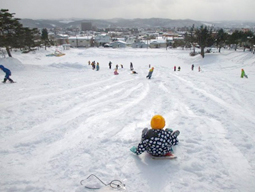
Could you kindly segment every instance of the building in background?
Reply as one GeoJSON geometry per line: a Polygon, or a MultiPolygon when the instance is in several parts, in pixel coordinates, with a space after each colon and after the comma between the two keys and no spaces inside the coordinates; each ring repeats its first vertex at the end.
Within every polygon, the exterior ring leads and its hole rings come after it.
{"type": "Polygon", "coordinates": [[[84,31],[90,31],[94,28],[93,27],[91,22],[85,22],[81,23],[81,30],[84,31]]]}
{"type": "Polygon", "coordinates": [[[69,37],[68,40],[69,38],[69,43],[71,47],[87,47],[87,48],[92,46],[93,45],[92,43],[93,39],[92,36],[82,36],[84,37],[78,36],[74,36],[76,37],[69,37]]]}

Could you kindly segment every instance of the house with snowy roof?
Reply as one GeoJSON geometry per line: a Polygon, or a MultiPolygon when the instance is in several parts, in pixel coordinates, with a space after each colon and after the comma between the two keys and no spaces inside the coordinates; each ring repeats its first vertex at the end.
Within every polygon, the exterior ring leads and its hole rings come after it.
{"type": "Polygon", "coordinates": [[[109,35],[105,34],[99,34],[95,36],[95,44],[98,46],[104,46],[105,44],[109,44],[111,41],[111,37],[109,35]]]}
{"type": "Polygon", "coordinates": [[[65,34],[59,34],[55,36],[55,41],[57,45],[69,44],[67,43],[69,43],[68,40],[69,36],[65,34]]]}
{"type": "Polygon", "coordinates": [[[137,40],[135,42],[131,44],[131,47],[134,48],[148,48],[149,47],[148,42],[149,41],[145,42],[147,41],[137,40]]]}
{"type": "Polygon", "coordinates": [[[115,48],[125,48],[126,46],[126,42],[122,41],[118,40],[120,41],[115,41],[111,43],[110,42],[110,47],[115,48]]]}
{"type": "Polygon", "coordinates": [[[74,37],[70,37],[68,38],[70,46],[73,47],[91,47],[92,42],[93,40],[92,36],[72,36],[74,37]]]}
{"type": "Polygon", "coordinates": [[[150,42],[150,48],[161,48],[166,47],[167,43],[167,40],[161,37],[156,38],[158,39],[152,39],[150,42]]]}

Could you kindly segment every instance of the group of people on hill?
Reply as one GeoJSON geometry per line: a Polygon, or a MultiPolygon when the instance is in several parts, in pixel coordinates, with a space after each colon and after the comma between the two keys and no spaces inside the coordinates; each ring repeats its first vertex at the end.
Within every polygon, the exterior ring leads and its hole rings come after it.
{"type": "MultiPolygon", "coordinates": [[[[3,83],[6,83],[7,79],[10,83],[14,83],[14,82],[10,77],[11,75],[11,71],[2,65],[0,65],[0,69],[5,73],[5,77],[4,78],[3,83]]],[[[99,66],[99,62],[97,62],[97,65],[95,61],[94,61],[92,62],[88,61],[88,65],[91,65],[93,70],[99,71],[100,67],[99,66]]],[[[150,67],[152,66],[149,63],[149,68],[150,68],[147,76],[146,77],[146,78],[151,79],[154,69],[154,67],[150,67]]],[[[134,63],[130,62],[130,69],[132,74],[137,74],[137,73],[134,69],[133,64],[134,63]]],[[[245,72],[244,69],[241,69],[241,78],[248,78],[248,77],[245,72]]],[[[118,63],[114,71],[114,75],[118,75],[118,63]]],[[[109,69],[111,69],[112,63],[110,60],[109,65],[109,69]]],[[[191,65],[191,69],[193,72],[194,68],[194,64],[191,65]]],[[[178,68],[178,71],[182,70],[181,69],[180,65],[178,68]]],[[[198,66],[198,70],[200,73],[200,66],[198,66]]],[[[174,66],[174,71],[176,71],[176,66],[174,66]]],[[[121,68],[123,68],[123,66],[121,63],[121,68]]]]}
{"type": "MultiPolygon", "coordinates": [[[[130,64],[130,69],[132,74],[138,74],[134,69],[133,63],[131,61],[130,64]]],[[[154,67],[152,67],[149,71],[148,76],[147,74],[146,78],[151,79],[152,74],[154,69],[154,67]]],[[[118,70],[118,65],[116,65],[116,67],[114,71],[114,75],[119,75],[118,70]]],[[[111,69],[111,67],[110,67],[112,63],[111,62],[110,60],[109,65],[109,69],[111,69]]],[[[121,68],[123,68],[123,65],[121,65],[121,68]]],[[[150,68],[150,65],[149,66],[150,68]]]]}
{"type": "MultiPolygon", "coordinates": [[[[194,68],[194,64],[191,65],[191,69],[193,72],[194,68]]],[[[201,70],[200,66],[198,66],[198,72],[202,71],[201,70]]]]}
{"type": "MultiPolygon", "coordinates": [[[[191,65],[191,69],[193,72],[194,68],[194,64],[191,65]]],[[[177,71],[181,71],[181,67],[179,65],[177,69],[179,70],[177,71]]],[[[198,72],[202,71],[201,70],[200,66],[198,66],[198,72]]],[[[174,71],[176,71],[176,66],[174,66],[174,71]]]]}
{"type": "Polygon", "coordinates": [[[96,63],[95,61],[89,62],[91,61],[88,61],[88,65],[91,65],[92,66],[92,70],[95,70],[96,68],[96,71],[99,71],[100,67],[99,66],[99,62],[96,63]]]}
{"type": "MultiPolygon", "coordinates": [[[[7,71],[3,83],[5,83],[8,79],[11,82],[13,82],[12,79],[9,78],[10,75],[8,75],[12,73],[8,72],[8,69],[4,68],[1,64],[0,66],[0,70],[1,68],[4,72],[7,71]]],[[[99,62],[97,62],[97,65],[95,61],[94,61],[92,62],[88,61],[88,65],[91,65],[93,70],[99,71],[99,62]]],[[[154,67],[151,67],[150,63],[149,65],[149,69],[150,68],[147,76],[146,77],[146,78],[151,79],[154,69],[154,67]]],[[[133,63],[131,61],[130,64],[130,69],[132,74],[138,74],[134,69],[133,63]]],[[[114,70],[114,75],[119,75],[118,71],[119,67],[119,66],[117,63],[116,66],[114,70]]],[[[245,73],[244,69],[241,69],[241,78],[246,77],[244,78],[248,78],[248,77],[245,73]]],[[[179,66],[176,68],[176,66],[174,66],[174,71],[179,70],[177,71],[181,71],[181,67],[179,66]]],[[[112,63],[113,62],[109,61],[109,69],[113,68],[112,67],[112,63]]],[[[193,72],[194,68],[194,64],[191,65],[191,69],[193,72]]],[[[201,70],[200,66],[198,66],[198,72],[202,71],[201,70]]],[[[123,66],[124,65],[120,64],[121,68],[123,68],[123,66]]]]}

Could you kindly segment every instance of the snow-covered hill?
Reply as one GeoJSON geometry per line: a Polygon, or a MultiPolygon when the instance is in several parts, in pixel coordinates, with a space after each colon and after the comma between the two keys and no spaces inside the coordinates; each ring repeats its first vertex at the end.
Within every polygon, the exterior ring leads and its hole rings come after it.
{"type": "MultiPolygon", "coordinates": [[[[249,52],[224,50],[220,53],[208,54],[203,60],[200,56],[190,57],[189,50],[139,49],[110,49],[93,48],[89,49],[74,49],[62,51],[67,55],[60,57],[45,57],[54,49],[30,54],[13,53],[13,58],[1,58],[0,63],[12,71],[12,79],[18,82],[16,84],[0,84],[0,184],[0,192],[73,192],[92,191],[80,185],[80,180],[101,184],[98,180],[85,180],[90,174],[94,174],[107,183],[117,178],[126,184],[126,192],[168,192],[211,191],[252,192],[255,188],[255,86],[255,56],[249,52]],[[166,120],[166,127],[180,130],[179,145],[173,148],[178,159],[169,161],[159,161],[151,159],[145,153],[139,156],[134,155],[128,150],[139,143],[142,129],[150,126],[150,118],[156,114],[161,114],[166,120]],[[115,65],[123,64],[124,68],[119,70],[119,76],[113,76],[113,70],[108,68],[109,60],[115,65]],[[100,62],[100,71],[93,71],[88,64],[88,60],[100,62]],[[145,78],[151,64],[155,68],[151,81],[145,78]],[[130,74],[129,66],[132,61],[137,75],[130,74]],[[240,78],[242,68],[247,72],[248,79],[240,78]],[[175,65],[181,67],[181,71],[172,71],[175,65]],[[195,64],[195,70],[191,71],[191,64],[195,64]],[[198,73],[198,66],[202,68],[198,73]]],[[[4,73],[0,71],[0,78],[4,79],[4,73]]]]}

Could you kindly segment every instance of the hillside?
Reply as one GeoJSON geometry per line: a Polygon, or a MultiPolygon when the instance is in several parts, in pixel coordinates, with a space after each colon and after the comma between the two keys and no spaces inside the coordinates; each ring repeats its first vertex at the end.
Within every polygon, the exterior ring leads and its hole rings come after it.
{"type": "MultiPolygon", "coordinates": [[[[94,174],[107,184],[116,178],[126,184],[126,192],[185,192],[189,191],[204,192],[237,192],[241,191],[253,192],[255,188],[255,118],[255,56],[249,52],[225,50],[220,53],[207,54],[203,60],[201,56],[189,57],[190,50],[166,49],[107,49],[99,48],[60,50],[66,54],[61,57],[46,57],[46,55],[53,52],[55,48],[24,54],[13,51],[13,58],[0,58],[0,64],[12,70],[12,79],[18,83],[0,83],[0,126],[0,153],[1,179],[0,192],[89,192],[84,185],[103,187],[102,183],[95,178],[86,179],[89,175],[94,174]],[[174,152],[178,157],[174,160],[161,161],[154,160],[144,153],[138,157],[128,150],[139,143],[143,128],[150,127],[150,119],[156,114],[161,114],[166,120],[166,127],[180,131],[179,145],[173,147],[174,152]],[[123,64],[124,68],[119,68],[119,75],[113,75],[113,69],[107,68],[110,60],[113,66],[123,64]],[[88,63],[89,59],[100,63],[100,71],[93,71],[88,63]],[[155,68],[151,80],[145,78],[149,70],[149,64],[155,68]],[[137,74],[131,74],[129,67],[131,61],[137,74]],[[249,78],[240,78],[242,67],[249,78]],[[181,71],[173,71],[173,66],[181,66],[181,71]],[[191,64],[195,65],[194,71],[191,70],[191,64]],[[202,72],[197,72],[200,65],[202,72]],[[84,179],[83,187],[79,184],[84,179]]],[[[4,73],[0,70],[0,78],[4,79],[4,73]]]]}

